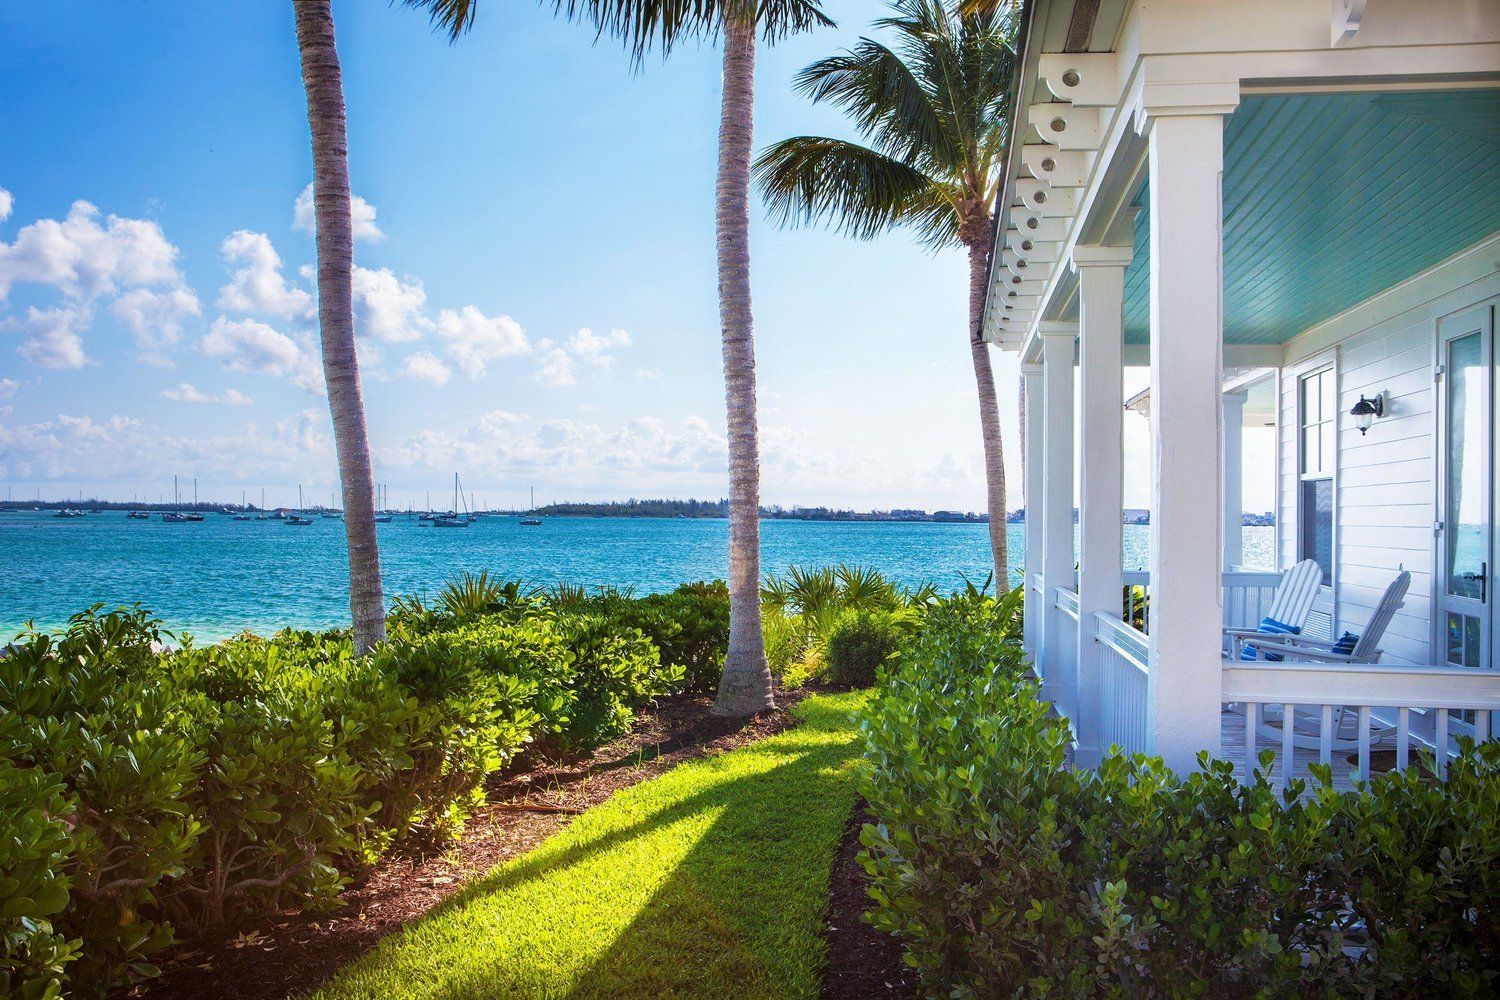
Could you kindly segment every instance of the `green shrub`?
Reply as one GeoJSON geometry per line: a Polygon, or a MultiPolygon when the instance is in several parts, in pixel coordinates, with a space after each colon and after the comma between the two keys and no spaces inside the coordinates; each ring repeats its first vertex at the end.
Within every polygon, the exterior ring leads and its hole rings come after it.
{"type": "Polygon", "coordinates": [[[930,608],[925,629],[885,678],[862,723],[868,764],[863,789],[877,822],[863,829],[864,861],[873,875],[871,923],[900,938],[929,995],[968,997],[1010,995],[1493,995],[1500,954],[1493,900],[1500,863],[1500,745],[1467,746],[1445,785],[1421,784],[1415,770],[1377,777],[1365,793],[1336,793],[1326,770],[1317,788],[1298,781],[1285,793],[1263,777],[1241,785],[1228,763],[1203,757],[1199,772],[1178,777],[1152,757],[1111,755],[1096,770],[1065,770],[1066,727],[1040,698],[1015,642],[1017,594],[995,601],[972,594],[930,608]]]}
{"type": "MultiPolygon", "coordinates": [[[[55,930],[52,920],[69,905],[68,881],[62,871],[71,848],[69,830],[73,809],[58,778],[35,767],[17,767],[9,760],[0,760],[0,816],[5,818],[5,835],[0,838],[0,996],[29,1000],[57,997],[62,993],[66,965],[75,958],[79,944],[55,930]]],[[[0,745],[15,746],[14,735],[4,735],[21,724],[14,716],[0,715],[0,745]]]]}
{"type": "Polygon", "coordinates": [[[865,688],[874,684],[878,673],[889,661],[898,656],[902,645],[912,632],[911,619],[889,611],[849,609],[843,612],[834,622],[826,642],[827,677],[832,684],[846,688],[865,688]]]}
{"type": "Polygon", "coordinates": [[[597,602],[596,610],[621,627],[637,629],[657,647],[662,666],[683,671],[681,691],[704,696],[715,691],[721,676],[728,645],[729,623],[729,599],[727,586],[721,581],[684,584],[671,593],[649,595],[639,599],[607,599],[597,602]]]}

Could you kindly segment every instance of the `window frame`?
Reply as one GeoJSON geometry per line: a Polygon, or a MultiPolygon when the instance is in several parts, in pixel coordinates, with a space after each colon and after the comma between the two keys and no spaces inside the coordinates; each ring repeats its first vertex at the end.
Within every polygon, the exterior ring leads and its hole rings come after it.
{"type": "MultiPolygon", "coordinates": [[[[1303,549],[1308,523],[1305,484],[1314,481],[1328,481],[1331,494],[1329,563],[1321,586],[1332,594],[1337,594],[1339,535],[1339,503],[1338,474],[1340,447],[1341,418],[1339,373],[1336,352],[1329,352],[1306,360],[1291,371],[1296,433],[1294,447],[1294,476],[1295,532],[1291,540],[1295,562],[1314,556],[1303,549]],[[1307,384],[1326,375],[1331,388],[1332,410],[1328,417],[1309,420],[1306,393],[1307,384]],[[1328,427],[1328,437],[1319,434],[1320,463],[1315,471],[1307,472],[1307,433],[1310,427],[1328,427]],[[1321,449],[1331,441],[1332,455],[1323,456],[1321,449]]],[[[1320,387],[1319,403],[1323,401],[1320,387]]]]}

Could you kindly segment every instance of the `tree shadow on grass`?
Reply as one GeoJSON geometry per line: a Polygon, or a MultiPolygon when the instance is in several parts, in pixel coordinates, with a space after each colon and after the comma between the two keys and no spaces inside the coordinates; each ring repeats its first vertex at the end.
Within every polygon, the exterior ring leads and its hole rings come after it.
{"type": "Polygon", "coordinates": [[[825,719],[716,758],[696,761],[622,793],[586,814],[559,836],[467,888],[359,962],[329,988],[330,996],[393,995],[431,997],[554,996],[621,998],[675,996],[752,997],[816,995],[828,874],[843,825],[853,803],[852,762],[858,751],[849,730],[830,731],[825,719]]]}

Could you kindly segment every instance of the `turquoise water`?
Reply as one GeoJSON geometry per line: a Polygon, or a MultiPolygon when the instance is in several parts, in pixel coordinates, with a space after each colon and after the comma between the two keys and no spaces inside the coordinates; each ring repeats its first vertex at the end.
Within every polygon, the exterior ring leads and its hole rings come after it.
{"type": "MultiPolygon", "coordinates": [[[[347,623],[347,566],[342,522],[320,519],[305,527],[288,527],[277,521],[240,522],[212,513],[201,524],[130,520],[121,512],[106,512],[69,520],[55,519],[48,512],[0,513],[0,635],[10,637],[28,618],[49,629],[91,603],[146,605],[171,627],[211,640],[248,628],[263,633],[287,626],[322,628],[347,623]]],[[[643,592],[667,590],[683,582],[726,575],[727,521],[713,520],[551,518],[541,527],[524,527],[511,518],[486,518],[463,530],[434,529],[400,517],[378,526],[386,594],[435,593],[446,580],[467,569],[546,583],[615,584],[643,592]]],[[[791,565],[855,564],[873,566],[904,585],[932,581],[947,590],[962,585],[961,573],[983,581],[988,560],[987,526],[978,524],[776,521],[762,524],[763,570],[781,574],[791,565]]],[[[1272,528],[1246,528],[1246,564],[1269,564],[1272,528]]],[[[1126,567],[1145,566],[1146,528],[1126,525],[1126,567]]],[[[1021,556],[1025,527],[1012,524],[1009,533],[1013,562],[1021,556]]]]}

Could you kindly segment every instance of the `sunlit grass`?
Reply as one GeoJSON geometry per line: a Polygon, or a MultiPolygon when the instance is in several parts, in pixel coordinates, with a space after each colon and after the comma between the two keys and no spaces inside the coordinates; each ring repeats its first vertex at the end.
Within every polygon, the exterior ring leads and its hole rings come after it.
{"type": "Polygon", "coordinates": [[[721,756],[689,762],[654,780],[622,791],[526,856],[508,863],[343,971],[319,998],[662,997],[764,998],[817,996],[824,949],[822,924],[831,861],[854,801],[855,731],[848,715],[863,703],[863,694],[810,697],[796,709],[803,723],[793,730],[721,756]]]}

